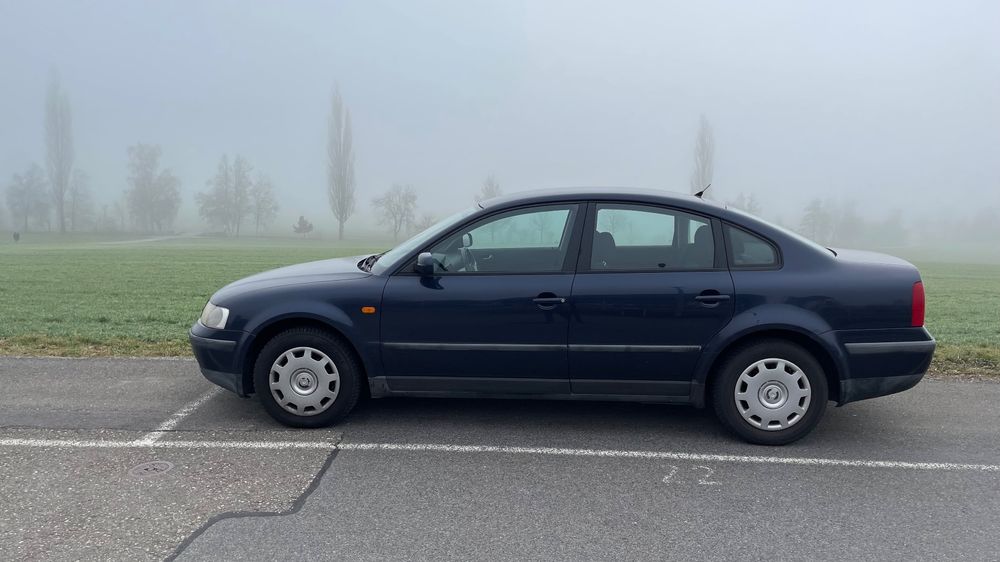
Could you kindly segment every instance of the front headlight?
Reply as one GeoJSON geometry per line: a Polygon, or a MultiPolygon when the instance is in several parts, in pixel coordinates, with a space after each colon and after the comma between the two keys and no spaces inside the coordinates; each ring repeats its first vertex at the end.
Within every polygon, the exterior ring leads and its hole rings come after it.
{"type": "Polygon", "coordinates": [[[224,329],[228,319],[229,313],[229,309],[217,306],[208,301],[203,311],[199,321],[206,327],[216,329],[224,329]]]}

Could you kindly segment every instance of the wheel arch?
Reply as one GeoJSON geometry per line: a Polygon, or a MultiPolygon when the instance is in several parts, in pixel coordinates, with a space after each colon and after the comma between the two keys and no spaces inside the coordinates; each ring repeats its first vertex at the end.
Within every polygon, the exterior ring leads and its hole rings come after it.
{"type": "Polygon", "coordinates": [[[717,347],[717,351],[710,356],[703,364],[692,384],[692,403],[699,408],[704,406],[719,365],[735,350],[757,341],[772,339],[788,341],[800,346],[816,358],[823,369],[827,384],[829,399],[839,403],[841,382],[846,372],[843,355],[836,351],[836,347],[825,341],[818,335],[788,326],[768,326],[735,335],[717,347]]]}
{"type": "Polygon", "coordinates": [[[275,336],[289,329],[302,328],[312,328],[328,333],[340,341],[354,355],[362,369],[362,377],[361,392],[365,395],[368,391],[368,373],[369,369],[359,349],[343,331],[332,323],[312,316],[304,315],[293,315],[280,318],[260,327],[248,343],[244,354],[241,374],[243,382],[244,393],[249,395],[255,391],[253,377],[256,360],[264,346],[275,336]]]}

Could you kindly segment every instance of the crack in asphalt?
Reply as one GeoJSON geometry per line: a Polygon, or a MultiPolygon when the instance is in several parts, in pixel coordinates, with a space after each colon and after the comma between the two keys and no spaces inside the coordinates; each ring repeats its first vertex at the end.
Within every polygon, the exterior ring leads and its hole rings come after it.
{"type": "Polygon", "coordinates": [[[197,539],[214,525],[222,520],[259,517],[278,517],[296,514],[302,509],[306,501],[319,486],[323,477],[331,466],[337,455],[342,438],[332,443],[332,450],[309,484],[293,502],[288,510],[272,512],[254,511],[232,511],[220,513],[211,517],[200,526],[181,542],[170,555],[165,558],[165,562],[171,562],[175,560],[197,539]]]}

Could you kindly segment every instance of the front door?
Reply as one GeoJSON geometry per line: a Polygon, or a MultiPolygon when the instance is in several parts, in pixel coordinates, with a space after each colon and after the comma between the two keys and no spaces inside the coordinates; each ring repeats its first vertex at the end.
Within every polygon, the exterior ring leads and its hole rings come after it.
{"type": "Polygon", "coordinates": [[[391,278],[385,288],[381,310],[381,332],[383,364],[390,391],[460,392],[502,394],[565,394],[569,392],[567,344],[570,309],[568,305],[579,244],[579,204],[563,204],[524,208],[482,218],[456,231],[428,250],[436,260],[434,276],[418,276],[409,264],[391,278]]]}
{"type": "Polygon", "coordinates": [[[734,288],[719,241],[718,225],[710,218],[664,207],[613,203],[593,204],[584,234],[583,250],[572,294],[574,312],[570,329],[569,349],[572,392],[582,394],[654,395],[688,397],[691,379],[702,348],[732,318],[734,288]]]}

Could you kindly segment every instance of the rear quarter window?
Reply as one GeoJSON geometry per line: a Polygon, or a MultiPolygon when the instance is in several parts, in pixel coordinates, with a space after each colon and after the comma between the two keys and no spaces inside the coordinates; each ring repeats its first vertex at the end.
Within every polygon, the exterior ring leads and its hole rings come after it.
{"type": "Polygon", "coordinates": [[[754,234],[730,225],[725,225],[726,237],[728,241],[731,266],[738,268],[774,268],[779,266],[779,259],[777,250],[772,243],[754,234]]]}

